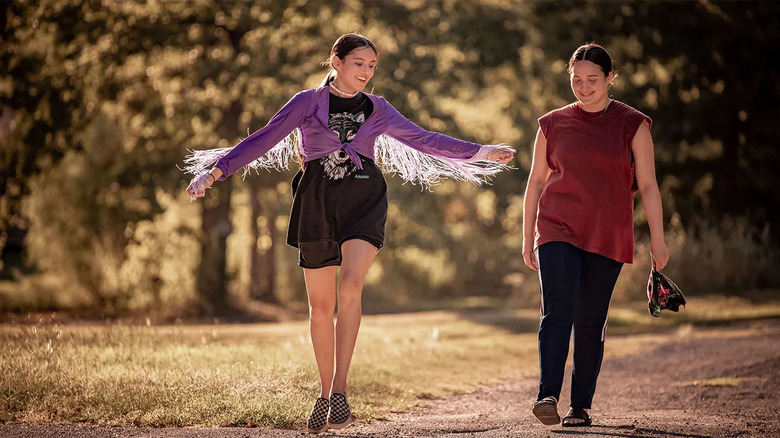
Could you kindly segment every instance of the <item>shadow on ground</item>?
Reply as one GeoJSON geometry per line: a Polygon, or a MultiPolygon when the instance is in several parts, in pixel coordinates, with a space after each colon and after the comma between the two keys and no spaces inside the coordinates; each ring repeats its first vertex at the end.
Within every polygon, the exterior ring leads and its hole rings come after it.
{"type": "Polygon", "coordinates": [[[646,428],[639,428],[633,425],[607,426],[594,425],[580,430],[555,430],[551,431],[554,436],[558,435],[569,436],[592,436],[595,434],[602,436],[609,436],[631,438],[675,437],[686,438],[711,438],[710,435],[689,434],[672,432],[667,430],[663,430],[646,428]]]}

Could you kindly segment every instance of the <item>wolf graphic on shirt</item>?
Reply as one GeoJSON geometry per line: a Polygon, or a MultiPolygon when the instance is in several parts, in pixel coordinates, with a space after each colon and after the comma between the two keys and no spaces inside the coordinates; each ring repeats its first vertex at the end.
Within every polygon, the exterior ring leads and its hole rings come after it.
{"type": "MultiPolygon", "coordinates": [[[[365,120],[364,112],[359,112],[354,114],[346,113],[335,113],[329,115],[328,124],[329,128],[338,134],[339,140],[343,143],[352,141],[359,128],[365,120]]],[[[344,149],[340,149],[332,153],[321,158],[320,162],[323,166],[325,174],[332,180],[340,180],[353,173],[357,168],[344,149]]]]}

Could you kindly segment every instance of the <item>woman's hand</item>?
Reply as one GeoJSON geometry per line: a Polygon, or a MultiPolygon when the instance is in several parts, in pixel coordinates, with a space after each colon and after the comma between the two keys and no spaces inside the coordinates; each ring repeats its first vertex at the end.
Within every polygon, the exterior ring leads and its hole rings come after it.
{"type": "Polygon", "coordinates": [[[497,147],[493,148],[489,151],[487,156],[488,160],[493,161],[501,162],[502,164],[506,164],[514,158],[515,149],[508,146],[502,145],[497,147]]]}
{"type": "Polygon", "coordinates": [[[526,245],[525,240],[523,243],[523,248],[522,253],[525,264],[530,268],[534,270],[538,270],[538,265],[536,260],[536,256],[532,245],[526,245]]]}
{"type": "Polygon", "coordinates": [[[658,239],[651,239],[651,256],[653,264],[656,270],[660,270],[664,268],[667,264],[669,260],[670,256],[668,248],[663,238],[658,239]]]}
{"type": "Polygon", "coordinates": [[[214,183],[216,179],[209,171],[200,175],[194,178],[193,179],[185,191],[190,195],[192,202],[199,197],[203,197],[205,194],[205,190],[211,187],[214,183]]]}

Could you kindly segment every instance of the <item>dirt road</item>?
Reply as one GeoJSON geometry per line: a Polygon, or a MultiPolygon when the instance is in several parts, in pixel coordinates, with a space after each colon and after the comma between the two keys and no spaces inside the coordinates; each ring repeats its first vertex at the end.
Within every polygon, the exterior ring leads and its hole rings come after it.
{"type": "MultiPolygon", "coordinates": [[[[389,420],[353,429],[353,436],[548,437],[575,435],[618,437],[732,437],[743,436],[780,437],[780,322],[774,321],[739,329],[684,329],[669,335],[669,342],[638,355],[604,361],[591,416],[595,425],[587,428],[546,427],[537,422],[529,411],[537,387],[536,379],[530,379],[433,402],[412,412],[393,415],[389,420]]],[[[559,408],[562,415],[568,403],[567,381],[559,408]]]]}
{"type": "MultiPolygon", "coordinates": [[[[567,436],[716,438],[729,437],[780,437],[780,321],[774,320],[727,328],[685,328],[661,335],[665,344],[654,344],[641,354],[604,361],[592,412],[594,425],[587,428],[546,427],[537,422],[530,412],[537,384],[535,379],[516,381],[441,400],[433,400],[408,412],[390,415],[386,421],[357,425],[329,435],[351,437],[563,437],[567,436]]],[[[117,428],[45,425],[0,425],[0,437],[104,438],[147,437],[201,437],[205,438],[242,437],[301,437],[301,431],[229,428],[207,429],[182,429],[117,428]]],[[[563,413],[567,405],[567,380],[559,409],[563,413]]]]}

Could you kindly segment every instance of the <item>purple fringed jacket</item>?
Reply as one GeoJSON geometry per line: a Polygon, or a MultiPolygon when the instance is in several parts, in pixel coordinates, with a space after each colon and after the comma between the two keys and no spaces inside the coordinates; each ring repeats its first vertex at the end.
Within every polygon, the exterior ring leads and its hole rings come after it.
{"type": "Polygon", "coordinates": [[[359,169],[363,167],[357,153],[378,162],[385,171],[399,173],[404,180],[430,187],[444,177],[470,181],[480,184],[487,178],[506,168],[503,164],[487,160],[487,154],[494,146],[485,146],[453,138],[439,133],[427,131],[408,120],[383,98],[366,93],[373,103],[373,111],[360,127],[351,142],[341,143],[337,134],[328,127],[329,103],[329,87],[300,91],[275,114],[268,124],[243,140],[234,147],[196,151],[187,157],[185,170],[197,177],[214,164],[222,171],[221,181],[241,169],[285,169],[297,146],[305,161],[312,161],[343,148],[359,169]],[[295,139],[289,135],[297,131],[300,135],[295,139]]]}

